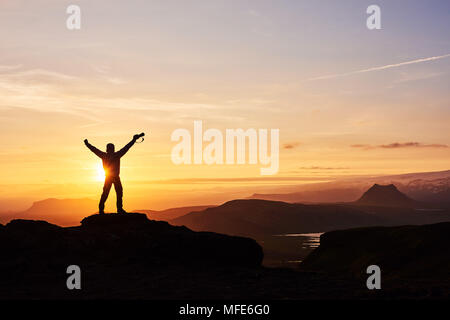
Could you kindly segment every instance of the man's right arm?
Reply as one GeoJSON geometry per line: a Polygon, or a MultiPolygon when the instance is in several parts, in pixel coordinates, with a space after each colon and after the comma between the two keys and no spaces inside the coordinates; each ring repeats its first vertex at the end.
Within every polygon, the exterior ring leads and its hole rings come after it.
{"type": "Polygon", "coordinates": [[[99,157],[102,158],[104,157],[105,153],[101,151],[89,143],[87,139],[85,139],[84,142],[87,147],[95,154],[99,157]]]}

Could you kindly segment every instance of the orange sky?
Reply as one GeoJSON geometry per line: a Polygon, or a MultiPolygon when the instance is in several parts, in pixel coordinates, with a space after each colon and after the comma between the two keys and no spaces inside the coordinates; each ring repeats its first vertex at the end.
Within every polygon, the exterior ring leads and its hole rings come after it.
{"type": "Polygon", "coordinates": [[[65,27],[65,2],[44,0],[39,2],[3,1],[0,5],[0,166],[1,170],[0,203],[12,209],[28,206],[32,201],[48,197],[98,197],[101,187],[98,177],[99,160],[82,144],[85,138],[102,150],[109,141],[115,143],[117,148],[128,142],[134,133],[147,132],[145,143],[135,145],[123,159],[121,174],[130,205],[163,208],[185,204],[196,204],[253,194],[257,186],[289,185],[314,181],[324,181],[343,175],[381,174],[447,170],[450,153],[450,115],[448,90],[450,63],[450,42],[441,25],[450,23],[438,12],[421,6],[419,2],[406,9],[413,21],[425,21],[420,30],[411,22],[401,20],[403,8],[386,3],[383,7],[388,13],[383,30],[369,31],[365,26],[365,4],[337,7],[335,2],[305,6],[303,2],[287,2],[274,8],[265,1],[231,4],[221,1],[197,2],[191,6],[160,1],[126,6],[122,3],[78,1],[85,18],[80,31],[68,31],[65,27]],[[173,165],[170,156],[174,144],[169,137],[176,128],[186,128],[192,132],[194,120],[202,120],[204,127],[222,130],[239,128],[280,129],[280,170],[272,179],[260,180],[259,165],[173,165]],[[319,23],[336,19],[333,25],[319,23]],[[250,182],[245,178],[258,178],[250,182]],[[174,189],[178,195],[174,201],[174,189]]]}

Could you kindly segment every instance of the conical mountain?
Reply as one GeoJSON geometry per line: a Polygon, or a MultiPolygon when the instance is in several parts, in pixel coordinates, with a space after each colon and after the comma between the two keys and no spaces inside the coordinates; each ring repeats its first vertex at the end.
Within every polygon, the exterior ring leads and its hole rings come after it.
{"type": "Polygon", "coordinates": [[[400,207],[414,207],[418,205],[418,202],[410,198],[406,195],[398,190],[396,186],[392,184],[384,185],[374,184],[371,188],[367,190],[357,202],[358,204],[369,205],[381,206],[400,207]]]}

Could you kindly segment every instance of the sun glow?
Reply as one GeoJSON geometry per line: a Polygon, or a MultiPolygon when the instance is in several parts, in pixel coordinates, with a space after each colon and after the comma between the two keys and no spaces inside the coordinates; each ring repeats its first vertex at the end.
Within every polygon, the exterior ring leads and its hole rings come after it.
{"type": "Polygon", "coordinates": [[[97,166],[97,170],[96,181],[104,181],[105,179],[105,172],[103,167],[102,164],[98,164],[97,166]]]}

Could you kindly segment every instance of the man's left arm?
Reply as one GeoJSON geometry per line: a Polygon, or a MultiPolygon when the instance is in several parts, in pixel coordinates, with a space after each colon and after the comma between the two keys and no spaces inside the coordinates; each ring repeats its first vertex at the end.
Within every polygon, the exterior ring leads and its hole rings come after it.
{"type": "Polygon", "coordinates": [[[116,153],[121,157],[127,153],[130,148],[134,145],[137,140],[136,135],[135,135],[132,140],[116,153]]]}

